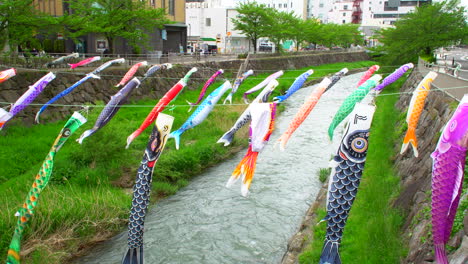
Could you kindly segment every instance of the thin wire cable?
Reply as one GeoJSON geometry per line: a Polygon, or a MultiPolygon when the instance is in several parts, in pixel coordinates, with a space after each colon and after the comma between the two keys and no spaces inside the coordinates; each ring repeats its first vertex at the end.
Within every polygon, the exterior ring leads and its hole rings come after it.
{"type": "MultiPolygon", "coordinates": [[[[107,106],[106,104],[99,105],[79,104],[51,104],[48,106],[63,107],[83,107],[83,106],[91,108],[103,108],[107,106]]],[[[437,89],[432,89],[427,92],[445,92],[445,90],[450,90],[468,88],[468,86],[460,86],[456,87],[440,88],[434,85],[433,86],[437,89]]],[[[155,105],[144,105],[128,104],[124,104],[119,107],[128,108],[154,108],[155,105]]],[[[413,90],[408,92],[383,93],[377,95],[376,97],[389,96],[393,96],[407,94],[413,94],[413,90]]],[[[236,104],[217,104],[213,106],[218,107],[222,106],[224,107],[235,106],[245,106],[250,105],[245,103],[240,103],[236,104]]],[[[175,105],[171,104],[166,107],[191,107],[187,104],[179,105],[175,105]]],[[[336,97],[331,100],[335,101],[341,101],[347,98],[348,96],[343,97],[336,97]]],[[[6,105],[10,105],[14,103],[8,102],[0,102],[0,104],[6,105]]],[[[32,103],[28,105],[42,106],[43,104],[36,103],[32,103]]],[[[118,105],[109,105],[112,106],[120,106],[118,105]]],[[[302,102],[298,102],[298,104],[302,104],[302,102]]],[[[280,102],[283,103],[285,102],[280,102]]]]}

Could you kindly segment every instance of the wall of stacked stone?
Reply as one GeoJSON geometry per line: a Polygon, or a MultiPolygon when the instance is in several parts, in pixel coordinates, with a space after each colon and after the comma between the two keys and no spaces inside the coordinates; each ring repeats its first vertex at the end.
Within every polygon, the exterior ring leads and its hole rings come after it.
{"type": "MultiPolygon", "coordinates": [[[[120,89],[114,87],[128,70],[129,66],[108,68],[100,74],[101,79],[90,79],[78,87],[68,95],[58,100],[54,104],[69,105],[78,105],[76,106],[50,106],[41,116],[42,122],[49,122],[68,117],[73,111],[81,109],[81,105],[92,103],[100,101],[107,103],[112,95],[120,89]]],[[[129,100],[150,99],[160,99],[191,67],[198,67],[199,71],[193,74],[186,89],[194,89],[204,82],[218,69],[230,69],[232,78],[236,75],[239,67],[243,60],[231,60],[229,61],[215,61],[203,63],[185,64],[174,65],[172,69],[158,72],[153,76],[156,78],[149,78],[137,89],[133,92],[129,100]]],[[[251,59],[247,69],[262,70],[286,70],[337,62],[350,62],[370,59],[365,52],[352,52],[347,53],[310,54],[303,56],[285,56],[262,59],[251,59]]],[[[33,104],[27,107],[14,118],[14,122],[22,122],[28,125],[33,123],[34,117],[41,105],[86,75],[85,73],[92,71],[94,67],[74,69],[74,71],[58,70],[57,76],[36,99],[33,104]]],[[[0,107],[4,107],[6,102],[13,104],[30,86],[48,72],[28,69],[18,69],[18,75],[0,84],[0,107]]],[[[135,76],[140,76],[144,75],[144,70],[140,69],[135,76]]],[[[7,69],[0,66],[0,70],[7,69]]]]}
{"type": "MultiPolygon", "coordinates": [[[[431,192],[432,162],[431,153],[435,150],[441,131],[456,109],[457,101],[442,91],[432,88],[426,99],[424,109],[420,117],[416,133],[418,142],[419,157],[415,158],[411,149],[404,154],[395,156],[395,167],[401,179],[401,192],[394,202],[394,206],[402,209],[407,216],[404,224],[402,233],[406,237],[409,250],[407,257],[402,263],[434,263],[433,244],[431,234],[431,192]]],[[[468,217],[465,211],[464,230],[459,231],[450,241],[449,245],[455,249],[449,257],[451,263],[468,263],[468,217]]],[[[424,76],[416,68],[411,74],[401,89],[402,94],[396,106],[402,113],[406,113],[414,90],[424,76]]],[[[400,153],[401,143],[394,147],[396,153],[400,153]]],[[[400,140],[402,142],[404,134],[402,134],[400,140]]],[[[402,118],[401,122],[406,122],[402,118]]]]}

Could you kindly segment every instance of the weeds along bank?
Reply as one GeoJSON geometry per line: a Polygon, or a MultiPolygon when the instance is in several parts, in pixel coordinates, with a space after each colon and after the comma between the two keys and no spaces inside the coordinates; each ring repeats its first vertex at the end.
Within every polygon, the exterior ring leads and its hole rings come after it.
{"type": "MultiPolygon", "coordinates": [[[[433,263],[434,257],[431,229],[431,185],[432,159],[429,155],[434,151],[442,129],[456,109],[458,102],[443,92],[433,87],[427,98],[417,129],[419,157],[415,158],[410,150],[404,155],[399,155],[406,128],[406,114],[413,91],[424,76],[415,68],[405,80],[401,79],[385,89],[383,93],[388,95],[380,96],[377,101],[377,107],[370,133],[369,146],[365,168],[360,187],[344,232],[340,253],[343,263],[433,263]],[[398,92],[402,94],[391,95],[398,92]]],[[[283,263],[295,263],[299,254],[298,263],[318,263],[325,235],[326,223],[316,225],[326,214],[325,206],[327,190],[325,183],[315,202],[307,212],[304,222],[296,236],[289,241],[288,250],[283,259],[283,263]]],[[[468,182],[465,176],[463,193],[448,246],[450,263],[466,263],[468,254],[468,197],[468,182]]]]}
{"type": "MultiPolygon", "coordinates": [[[[74,142],[83,131],[92,127],[102,108],[91,108],[87,123],[69,139],[56,156],[51,181],[42,194],[30,224],[26,229],[22,244],[23,263],[44,263],[45,258],[50,263],[63,263],[84,251],[94,243],[106,239],[125,228],[131,203],[131,189],[150,131],[146,131],[132,143],[129,149],[125,150],[126,138],[143,120],[164,92],[152,89],[146,82],[136,97],[132,96],[129,102],[133,107],[122,107],[111,122],[80,145],[74,142]],[[143,100],[144,95],[144,90],[150,95],[143,100]]],[[[33,117],[39,106],[31,106],[36,109],[23,116],[16,116],[1,133],[2,157],[0,161],[0,230],[0,249],[5,258],[16,220],[15,213],[23,202],[35,176],[65,120],[59,118],[63,115],[67,119],[75,108],[65,108],[52,114],[46,110],[43,115],[44,124],[34,125],[22,121],[33,117]]],[[[236,95],[232,106],[217,106],[204,123],[185,133],[181,140],[181,149],[176,152],[173,140],[169,140],[156,166],[153,181],[153,200],[172,194],[187,184],[192,177],[247,145],[247,127],[237,135],[231,147],[225,147],[215,143],[224,132],[228,130],[246,106],[241,104],[241,94],[261,81],[273,71],[260,71],[246,80],[236,95]]],[[[203,84],[219,67],[207,67],[207,75],[190,81],[182,94],[174,102],[175,108],[168,107],[164,112],[175,116],[174,129],[178,128],[189,116],[186,100],[195,101],[203,84]]],[[[344,67],[352,69],[371,66],[373,62],[365,61],[352,63],[339,63],[289,70],[279,79],[280,85],[272,96],[278,95],[289,87],[296,77],[312,67],[316,72],[308,79],[318,82],[323,76],[337,71],[344,67]]],[[[86,90],[102,92],[104,100],[95,100],[96,104],[103,106],[117,90],[114,86],[126,71],[121,69],[119,76],[106,76],[110,79],[96,80],[91,87],[79,87],[69,96],[85,101],[79,94],[86,90]]],[[[181,78],[189,67],[175,66],[176,72],[160,72],[172,78],[163,79],[168,89],[181,78]]],[[[222,77],[209,88],[208,93],[222,84],[222,77]]],[[[236,67],[234,72],[227,72],[224,77],[233,78],[237,71],[236,67]]],[[[23,72],[14,78],[20,83],[23,72]]],[[[63,89],[74,81],[70,79],[70,83],[62,83],[63,89]]],[[[30,77],[38,73],[26,72],[30,77]]],[[[40,97],[44,103],[49,97],[40,97]]],[[[23,88],[31,84],[25,82],[23,88]]],[[[72,101],[65,104],[76,104],[72,101]]]]}

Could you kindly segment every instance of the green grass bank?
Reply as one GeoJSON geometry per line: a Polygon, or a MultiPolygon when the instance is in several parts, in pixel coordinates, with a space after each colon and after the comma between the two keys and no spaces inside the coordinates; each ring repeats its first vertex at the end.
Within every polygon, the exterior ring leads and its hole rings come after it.
{"type": "MultiPolygon", "coordinates": [[[[106,239],[125,228],[131,203],[133,181],[147,142],[151,129],[149,128],[133,142],[129,149],[125,149],[126,137],[138,127],[158,100],[144,100],[130,103],[133,107],[122,107],[112,121],[95,134],[85,140],[81,146],[75,142],[82,132],[92,127],[100,112],[102,107],[91,108],[87,123],[72,136],[56,156],[51,180],[43,192],[30,224],[26,229],[22,244],[22,263],[63,263],[85,251],[89,245],[106,239]]],[[[153,200],[173,194],[205,169],[229,157],[234,153],[246,147],[248,126],[238,132],[232,145],[226,148],[215,142],[231,126],[246,107],[241,98],[242,93],[260,82],[272,72],[261,72],[247,79],[234,97],[233,105],[217,106],[204,122],[198,126],[185,132],[181,137],[181,149],[176,151],[174,141],[170,139],[155,168],[153,179],[153,200]]],[[[29,126],[22,125],[20,121],[13,119],[7,128],[1,132],[0,141],[2,157],[0,161],[0,233],[0,260],[2,255],[6,258],[6,253],[16,222],[15,212],[21,206],[42,163],[65,120],[52,123],[29,126]]],[[[370,61],[349,63],[336,63],[288,71],[279,79],[280,85],[272,96],[278,95],[285,91],[298,75],[311,68],[316,72],[308,80],[319,80],[324,76],[346,67],[350,69],[368,67],[374,63],[370,61]]],[[[190,90],[190,80],[188,86],[163,112],[175,116],[173,130],[178,129],[189,116],[186,100],[195,101],[202,85],[195,90],[190,90]]],[[[208,89],[208,94],[222,83],[222,77],[208,89]]],[[[235,74],[227,72],[224,76],[232,80],[235,74]]],[[[226,173],[226,181],[231,174],[226,173]]],[[[101,106],[106,103],[98,102],[101,106]]]]}
{"type": "MultiPolygon", "coordinates": [[[[361,183],[344,231],[340,252],[342,262],[347,264],[358,263],[399,263],[401,258],[405,255],[406,251],[400,230],[404,219],[402,212],[392,207],[391,202],[399,193],[399,178],[393,169],[393,160],[395,153],[395,146],[401,135],[401,130],[393,129],[397,124],[400,114],[394,106],[399,97],[397,93],[409,74],[406,74],[406,78],[401,78],[396,82],[386,88],[376,100],[377,107],[373,119],[370,135],[368,152],[364,171],[361,183]]],[[[318,263],[321,255],[326,228],[326,221],[313,227],[313,235],[312,242],[299,257],[299,263],[318,263]]],[[[322,207],[317,210],[317,222],[326,215],[326,208],[322,207]]],[[[392,70],[386,69],[386,74],[392,70]]]]}

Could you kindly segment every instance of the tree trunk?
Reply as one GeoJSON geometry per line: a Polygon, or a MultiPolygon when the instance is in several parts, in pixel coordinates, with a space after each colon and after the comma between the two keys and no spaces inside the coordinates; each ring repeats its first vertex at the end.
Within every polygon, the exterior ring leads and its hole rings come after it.
{"type": "Polygon", "coordinates": [[[114,50],[113,39],[112,37],[107,37],[109,36],[106,37],[108,44],[108,48],[107,48],[110,54],[114,54],[114,50]]]}
{"type": "Polygon", "coordinates": [[[255,38],[252,39],[253,44],[254,54],[256,54],[257,50],[257,44],[256,46],[257,42],[257,39],[255,38]]]}

